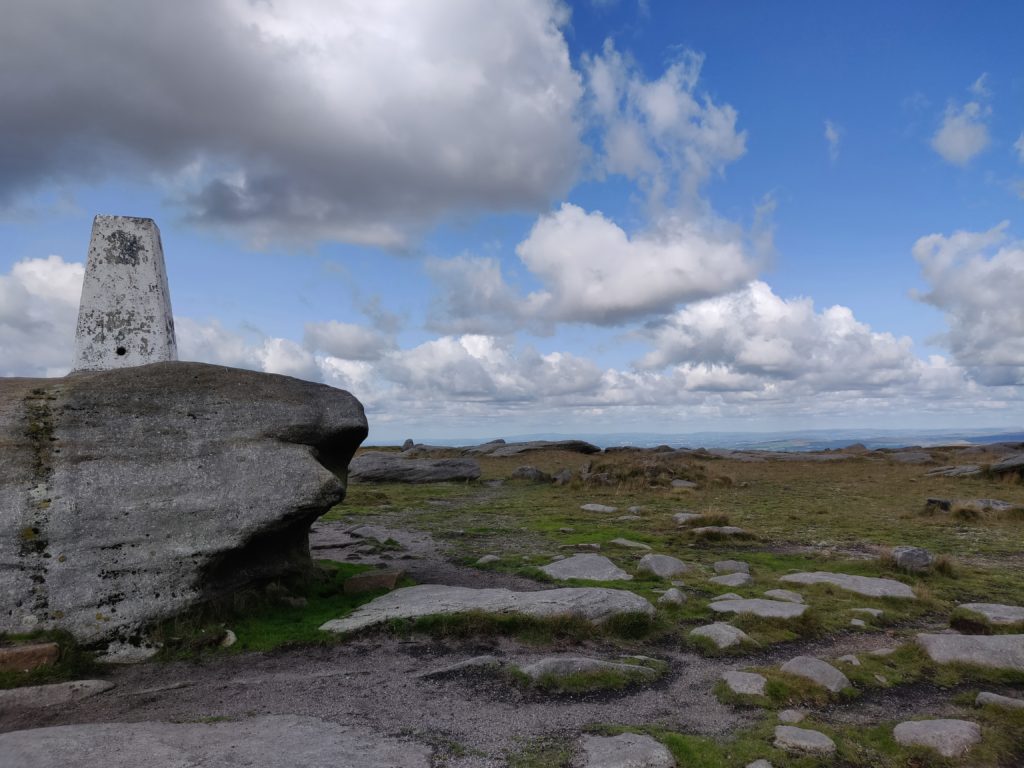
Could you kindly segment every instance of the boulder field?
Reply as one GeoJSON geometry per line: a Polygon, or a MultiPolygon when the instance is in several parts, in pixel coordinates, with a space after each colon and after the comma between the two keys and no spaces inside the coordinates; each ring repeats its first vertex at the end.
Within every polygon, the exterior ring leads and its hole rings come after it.
{"type": "Polygon", "coordinates": [[[0,633],[63,628],[89,644],[117,641],[138,644],[143,630],[152,623],[246,586],[309,567],[308,532],[311,522],[345,497],[347,463],[368,432],[362,405],[348,392],[292,378],[196,363],[167,362],[117,370],[79,373],[56,379],[0,378],[0,619],[0,633]]]}

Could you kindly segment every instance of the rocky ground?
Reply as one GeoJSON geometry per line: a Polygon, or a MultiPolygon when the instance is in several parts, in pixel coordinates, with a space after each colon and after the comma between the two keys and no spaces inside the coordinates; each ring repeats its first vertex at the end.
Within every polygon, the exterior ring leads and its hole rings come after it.
{"type": "MultiPolygon", "coordinates": [[[[607,480],[587,481],[601,467],[587,466],[563,486],[505,481],[526,457],[505,449],[509,456],[483,462],[482,480],[449,484],[352,486],[350,500],[315,525],[310,544],[315,558],[405,572],[404,584],[323,625],[351,633],[324,633],[324,644],[283,647],[264,652],[209,651],[191,659],[105,667],[100,677],[113,686],[45,707],[0,690],[0,766],[86,765],[447,766],[825,766],[1023,765],[1024,633],[1024,580],[1003,566],[1024,547],[1024,520],[1010,514],[1024,499],[1021,486],[972,476],[966,481],[924,474],[956,456],[929,454],[931,461],[807,461],[704,463],[687,456],[668,477],[624,478],[628,462],[607,466],[607,480]],[[506,627],[438,624],[438,614],[463,615],[469,590],[490,590],[485,612],[535,611],[541,626],[551,618],[548,605],[583,617],[597,628],[529,639],[506,627]],[[851,508],[919,499],[897,542],[865,523],[857,542],[846,533],[849,520],[823,524],[837,491],[852,476],[869,485],[874,474],[879,501],[854,491],[851,508]],[[953,490],[975,499],[1010,498],[1008,509],[936,517],[918,514],[928,495],[953,490]],[[885,545],[923,543],[933,552],[905,554],[885,545]],[[789,489],[754,498],[770,482],[789,489]],[[617,624],[623,613],[642,619],[637,626],[617,624]]],[[[557,451],[528,457],[547,476],[580,458],[557,451]]]]}

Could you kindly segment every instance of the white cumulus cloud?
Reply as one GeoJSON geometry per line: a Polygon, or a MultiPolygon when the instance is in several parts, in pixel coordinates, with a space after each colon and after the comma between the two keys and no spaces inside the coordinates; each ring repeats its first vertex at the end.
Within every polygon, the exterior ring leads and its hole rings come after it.
{"type": "Polygon", "coordinates": [[[824,135],[827,145],[830,159],[833,163],[838,160],[841,135],[841,128],[831,120],[826,119],[824,123],[824,135]]]}
{"type": "Polygon", "coordinates": [[[951,101],[947,106],[940,125],[931,140],[931,146],[943,159],[952,164],[965,167],[991,144],[988,123],[993,110],[987,101],[993,95],[987,85],[987,74],[983,74],[968,88],[975,98],[961,106],[951,101]]]}

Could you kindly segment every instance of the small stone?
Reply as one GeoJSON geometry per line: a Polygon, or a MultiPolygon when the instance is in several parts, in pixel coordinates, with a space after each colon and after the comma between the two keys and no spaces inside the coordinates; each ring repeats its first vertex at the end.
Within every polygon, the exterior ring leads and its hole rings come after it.
{"type": "Polygon", "coordinates": [[[902,746],[920,746],[932,749],[945,757],[951,758],[965,754],[982,739],[980,725],[969,721],[954,719],[926,720],[902,722],[894,728],[894,739],[902,746]]]}
{"type": "Polygon", "coordinates": [[[715,622],[715,623],[695,628],[689,634],[693,636],[706,638],[713,642],[717,648],[724,649],[745,642],[750,642],[749,636],[738,628],[723,622],[715,622]]]}
{"type": "Polygon", "coordinates": [[[869,651],[869,655],[880,657],[884,657],[889,656],[895,653],[896,649],[891,647],[882,647],[869,651]]]}
{"type": "Polygon", "coordinates": [[[40,667],[51,666],[58,661],[60,654],[59,644],[50,642],[0,647],[0,671],[9,672],[27,672],[40,667]]]}
{"type": "Polygon", "coordinates": [[[730,599],[726,600],[718,599],[714,602],[710,603],[709,608],[717,613],[725,613],[729,612],[742,614],[747,613],[763,617],[776,618],[793,618],[801,616],[808,606],[792,603],[760,599],[730,599]]]}
{"type": "Polygon", "coordinates": [[[741,600],[745,598],[736,593],[728,592],[730,593],[724,593],[713,598],[714,601],[735,600],[741,600]]]}
{"type": "Polygon", "coordinates": [[[233,646],[237,641],[237,636],[231,629],[226,629],[224,634],[219,643],[219,647],[227,648],[233,646]]]}
{"type": "Polygon", "coordinates": [[[618,507],[604,505],[595,503],[589,503],[581,506],[580,509],[587,512],[602,513],[610,514],[618,511],[618,507]]]}
{"type": "Polygon", "coordinates": [[[618,521],[627,521],[625,522],[641,520],[642,517],[632,514],[628,514],[626,515],[622,515],[615,518],[618,521]]]}
{"type": "Polygon", "coordinates": [[[733,670],[722,673],[721,678],[732,692],[741,695],[764,695],[767,679],[762,675],[756,673],[752,673],[733,670]]]}
{"type": "Polygon", "coordinates": [[[779,712],[778,714],[778,718],[782,723],[789,724],[796,724],[803,721],[806,717],[806,713],[800,710],[792,709],[787,709],[779,712]]]}
{"type": "Polygon", "coordinates": [[[500,557],[492,554],[487,554],[478,559],[475,564],[479,566],[488,564],[500,561],[500,557]]]}
{"type": "Polygon", "coordinates": [[[627,513],[634,515],[638,515],[643,509],[643,507],[634,505],[627,508],[627,513]]]}
{"type": "Polygon", "coordinates": [[[601,551],[601,543],[594,543],[578,543],[574,545],[567,545],[578,549],[592,551],[601,551]]]}
{"type": "Polygon", "coordinates": [[[630,733],[625,733],[612,737],[586,735],[582,737],[583,768],[676,768],[676,762],[666,747],[650,736],[630,733]]]}
{"type": "Polygon", "coordinates": [[[659,554],[646,554],[641,559],[637,567],[637,572],[650,574],[659,578],[667,579],[677,575],[685,573],[691,570],[690,566],[675,557],[659,554]]]}
{"type": "Polygon", "coordinates": [[[541,571],[556,579],[580,579],[596,581],[632,580],[632,576],[621,569],[605,556],[594,554],[578,554],[564,560],[541,567],[541,571]]]}
{"type": "Polygon", "coordinates": [[[848,654],[838,657],[837,661],[852,665],[853,666],[860,666],[861,663],[856,655],[848,654]]]}
{"type": "Polygon", "coordinates": [[[651,548],[649,545],[624,538],[616,538],[609,541],[608,544],[624,548],[649,551],[651,548]]]}
{"type": "Polygon", "coordinates": [[[394,590],[406,573],[399,569],[369,571],[354,575],[345,580],[343,587],[345,594],[352,595],[362,594],[383,589],[394,590]]]}
{"type": "Polygon", "coordinates": [[[773,589],[765,592],[764,596],[771,599],[803,604],[804,600],[803,596],[798,593],[789,590],[781,589],[773,589]]]}
{"type": "Polygon", "coordinates": [[[990,692],[980,692],[975,699],[975,705],[980,706],[990,705],[1008,709],[1024,709],[1024,699],[1020,699],[1001,695],[990,692]]]}
{"type": "Polygon", "coordinates": [[[730,574],[713,577],[709,579],[710,582],[721,586],[734,587],[742,587],[750,584],[754,581],[748,573],[730,573],[730,574]]]}
{"type": "Polygon", "coordinates": [[[774,747],[793,752],[803,752],[825,754],[830,754],[836,752],[836,746],[832,739],[818,731],[783,725],[775,727],[775,736],[774,747]]]}
{"type": "Polygon", "coordinates": [[[883,675],[878,673],[874,673],[874,678],[879,684],[884,685],[888,685],[888,679],[883,675]]]}
{"type": "Polygon", "coordinates": [[[615,672],[634,680],[653,681],[659,676],[658,672],[650,667],[637,664],[627,664],[586,657],[568,656],[554,656],[541,659],[536,662],[521,667],[520,671],[533,680],[537,680],[545,676],[564,677],[581,674],[607,672],[615,672]]]}
{"type": "Polygon", "coordinates": [[[867,626],[865,620],[855,618],[850,620],[850,626],[858,628],[863,628],[867,626]]]}
{"type": "Polygon", "coordinates": [[[677,489],[692,490],[697,488],[698,484],[694,482],[680,479],[673,479],[670,484],[673,489],[677,489]]]}
{"type": "Polygon", "coordinates": [[[773,768],[772,763],[765,759],[761,758],[747,764],[744,768],[773,768]]]}
{"type": "Polygon", "coordinates": [[[656,601],[660,605],[665,605],[678,606],[683,604],[686,600],[685,596],[678,588],[670,588],[656,601]]]}
{"type": "Polygon", "coordinates": [[[703,517],[701,514],[693,512],[679,512],[672,515],[674,521],[679,525],[683,525],[703,517]]]}
{"type": "Polygon", "coordinates": [[[871,608],[854,608],[849,610],[853,611],[852,612],[865,614],[870,616],[874,618],[879,618],[885,613],[881,609],[871,608]]]}
{"type": "Polygon", "coordinates": [[[750,572],[749,564],[743,561],[731,560],[722,560],[714,563],[713,568],[716,574],[746,573],[750,572]]]}
{"type": "Polygon", "coordinates": [[[849,679],[839,670],[828,663],[814,657],[806,656],[798,656],[782,665],[780,669],[785,673],[805,678],[834,693],[838,693],[844,689],[851,686],[849,679]]]}
{"type": "Polygon", "coordinates": [[[923,572],[928,570],[932,565],[934,559],[931,553],[926,549],[913,546],[898,546],[893,549],[891,553],[892,560],[897,567],[904,570],[916,572],[923,572]]]}
{"type": "Polygon", "coordinates": [[[501,659],[492,655],[481,655],[451,664],[439,669],[418,673],[416,678],[428,679],[441,678],[455,676],[471,672],[476,672],[489,669],[496,670],[501,668],[505,664],[501,659]]]}
{"type": "Polygon", "coordinates": [[[744,536],[748,534],[745,529],[735,526],[705,526],[691,529],[692,533],[698,536],[706,536],[710,535],[725,536],[744,536]]]}
{"type": "Polygon", "coordinates": [[[523,480],[536,483],[550,483],[552,479],[550,475],[534,467],[528,466],[521,466],[514,470],[510,476],[511,480],[523,480]]]}
{"type": "Polygon", "coordinates": [[[559,530],[560,533],[569,534],[574,533],[575,529],[571,527],[560,527],[559,530]]]}

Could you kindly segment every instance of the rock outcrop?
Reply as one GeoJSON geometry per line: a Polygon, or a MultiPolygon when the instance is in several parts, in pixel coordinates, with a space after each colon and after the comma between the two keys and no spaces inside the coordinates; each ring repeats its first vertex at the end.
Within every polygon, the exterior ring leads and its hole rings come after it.
{"type": "Polygon", "coordinates": [[[369,482],[390,482],[423,483],[474,480],[479,478],[481,473],[480,463],[473,459],[452,458],[442,459],[415,459],[405,458],[399,454],[380,452],[365,452],[352,460],[349,472],[350,478],[354,481],[369,482]]]}
{"type": "Polygon", "coordinates": [[[147,625],[245,586],[309,567],[308,532],[311,522],[344,497],[347,462],[368,432],[362,405],[346,391],[286,377],[195,363],[166,362],[120,370],[84,372],[58,379],[0,378],[0,623],[0,631],[21,632],[37,628],[64,628],[84,642],[135,641],[147,625]]]}

